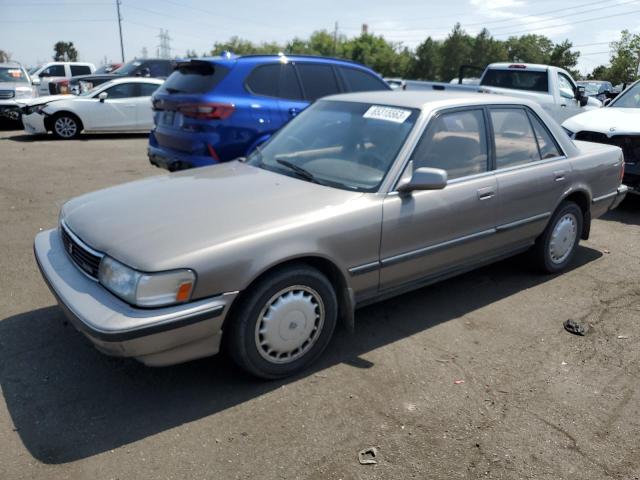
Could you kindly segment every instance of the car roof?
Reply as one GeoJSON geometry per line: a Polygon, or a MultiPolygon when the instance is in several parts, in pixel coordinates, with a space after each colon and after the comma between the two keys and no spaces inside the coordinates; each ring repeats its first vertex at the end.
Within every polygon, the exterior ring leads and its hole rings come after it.
{"type": "Polygon", "coordinates": [[[154,83],[159,85],[164,83],[164,79],[160,79],[151,77],[117,77],[102,85],[106,84],[113,85],[123,83],[154,83]]]}
{"type": "MultiPolygon", "coordinates": [[[[254,54],[256,55],[230,56],[222,56],[194,58],[192,60],[231,65],[237,63],[248,63],[252,64],[269,63],[280,61],[284,58],[288,61],[302,61],[312,63],[324,63],[339,64],[347,66],[353,66],[364,69],[369,69],[365,65],[349,60],[322,56],[295,54],[254,54]]],[[[184,62],[190,61],[185,59],[184,62]]]]}
{"type": "Polygon", "coordinates": [[[520,71],[524,70],[533,71],[545,71],[549,70],[550,66],[549,65],[518,62],[499,62],[497,63],[493,63],[488,66],[487,69],[498,69],[520,71]],[[520,69],[512,67],[514,65],[523,66],[527,68],[520,68],[520,69]]]}
{"type": "Polygon", "coordinates": [[[325,97],[324,100],[379,104],[385,105],[424,110],[431,110],[435,108],[494,104],[525,105],[537,109],[537,103],[525,99],[490,93],[452,91],[389,91],[383,90],[342,94],[325,97]]]}

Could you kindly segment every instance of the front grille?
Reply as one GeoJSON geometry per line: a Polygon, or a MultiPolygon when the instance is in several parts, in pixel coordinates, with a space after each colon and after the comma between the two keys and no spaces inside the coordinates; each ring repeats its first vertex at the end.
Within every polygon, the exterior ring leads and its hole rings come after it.
{"type": "Polygon", "coordinates": [[[15,91],[13,90],[0,90],[0,99],[9,99],[14,97],[15,95],[15,91]]]}
{"type": "Polygon", "coordinates": [[[623,150],[624,158],[626,163],[633,164],[640,162],[640,135],[615,135],[609,138],[607,135],[597,132],[583,131],[576,134],[576,140],[580,140],[617,146],[623,150]]]}
{"type": "Polygon", "coordinates": [[[66,252],[80,270],[81,270],[89,276],[97,280],[99,267],[102,256],[96,252],[92,251],[71,233],[63,223],[60,230],[63,244],[66,252]]]}

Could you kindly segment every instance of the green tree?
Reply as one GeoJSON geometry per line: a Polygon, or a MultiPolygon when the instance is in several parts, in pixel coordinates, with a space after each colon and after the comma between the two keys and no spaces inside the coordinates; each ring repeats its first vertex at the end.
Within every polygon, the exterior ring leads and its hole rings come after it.
{"type": "Polygon", "coordinates": [[[548,64],[566,69],[571,73],[573,77],[579,77],[580,73],[575,68],[578,62],[580,56],[580,52],[572,52],[571,49],[573,46],[571,42],[566,40],[561,43],[554,45],[549,57],[548,64]]]}
{"type": "Polygon", "coordinates": [[[542,35],[530,34],[517,37],[511,37],[506,41],[507,55],[508,60],[526,63],[533,63],[544,64],[548,63],[553,47],[553,42],[548,38],[542,35]]]}
{"type": "Polygon", "coordinates": [[[594,68],[591,73],[588,74],[586,78],[589,80],[604,80],[609,79],[609,69],[606,65],[601,65],[594,68]]]}
{"type": "Polygon", "coordinates": [[[411,56],[408,50],[399,45],[387,41],[381,36],[376,36],[368,33],[364,33],[359,36],[342,44],[344,48],[343,55],[346,58],[368,66],[384,76],[405,76],[411,60],[411,56]]]}
{"type": "Polygon", "coordinates": [[[410,66],[409,75],[412,78],[424,80],[438,80],[441,62],[441,58],[440,54],[441,44],[428,36],[417,48],[410,66]]]}
{"type": "Polygon", "coordinates": [[[478,67],[485,68],[488,64],[508,60],[507,48],[504,42],[494,39],[485,27],[473,40],[473,46],[471,52],[471,64],[478,67]]]}
{"type": "Polygon", "coordinates": [[[53,61],[78,61],[78,52],[74,46],[73,42],[57,41],[54,46],[54,52],[53,61]]]}
{"type": "Polygon", "coordinates": [[[7,62],[11,60],[11,53],[8,52],[4,50],[0,49],[0,63],[3,62],[7,62]]]}
{"type": "Polygon", "coordinates": [[[610,61],[609,76],[609,80],[614,84],[625,82],[630,82],[636,79],[638,74],[638,69],[640,65],[640,34],[632,34],[627,30],[623,30],[619,41],[611,43],[612,56],[610,61]]]}
{"type": "Polygon", "coordinates": [[[464,31],[459,23],[456,23],[452,31],[444,41],[440,50],[442,59],[439,76],[440,80],[447,82],[458,76],[459,68],[461,65],[473,63],[472,54],[473,42],[473,38],[464,31]]]}

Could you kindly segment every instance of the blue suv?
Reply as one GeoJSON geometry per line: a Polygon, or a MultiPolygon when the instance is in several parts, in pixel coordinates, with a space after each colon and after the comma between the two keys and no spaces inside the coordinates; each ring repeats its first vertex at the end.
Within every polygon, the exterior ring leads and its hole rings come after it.
{"type": "Polygon", "coordinates": [[[149,136],[148,155],[152,164],[172,171],[213,164],[245,156],[262,143],[289,120],[318,98],[337,93],[358,91],[389,90],[388,84],[377,74],[364,66],[348,61],[319,57],[292,55],[257,55],[251,56],[194,59],[179,63],[174,71],[152,97],[155,127],[149,136]]]}

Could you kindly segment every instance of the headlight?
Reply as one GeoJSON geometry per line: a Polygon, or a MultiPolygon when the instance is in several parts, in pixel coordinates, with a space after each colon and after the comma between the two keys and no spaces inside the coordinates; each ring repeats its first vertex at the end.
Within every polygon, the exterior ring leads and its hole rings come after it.
{"type": "Polygon", "coordinates": [[[139,272],[105,255],[100,263],[99,272],[99,280],[102,285],[116,295],[131,304],[143,307],[157,307],[186,302],[190,300],[195,282],[195,272],[187,269],[151,274],[139,272]]]}

